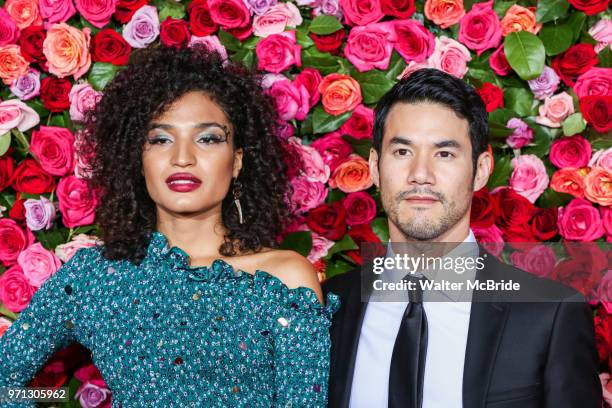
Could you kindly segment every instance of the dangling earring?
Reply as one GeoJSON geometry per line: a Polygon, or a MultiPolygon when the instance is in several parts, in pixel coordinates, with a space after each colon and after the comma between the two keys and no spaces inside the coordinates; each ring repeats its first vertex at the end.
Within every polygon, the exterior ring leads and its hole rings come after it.
{"type": "Polygon", "coordinates": [[[241,189],[242,185],[239,181],[235,180],[234,182],[233,195],[234,199],[234,203],[237,209],[239,218],[239,223],[243,225],[243,216],[242,211],[241,204],[239,199],[241,195],[241,189]]]}

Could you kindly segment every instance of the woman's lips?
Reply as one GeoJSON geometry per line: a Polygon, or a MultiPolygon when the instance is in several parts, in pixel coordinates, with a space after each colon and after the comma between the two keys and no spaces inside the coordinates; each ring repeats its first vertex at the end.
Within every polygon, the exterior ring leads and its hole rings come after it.
{"type": "Polygon", "coordinates": [[[198,178],[188,173],[178,173],[172,175],[166,179],[166,183],[169,189],[176,192],[189,192],[199,188],[202,183],[198,178]]]}

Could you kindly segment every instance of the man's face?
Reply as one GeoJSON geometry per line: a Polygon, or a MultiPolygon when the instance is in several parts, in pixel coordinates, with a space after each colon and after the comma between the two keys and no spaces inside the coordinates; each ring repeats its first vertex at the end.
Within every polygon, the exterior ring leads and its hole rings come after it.
{"type": "Polygon", "coordinates": [[[479,159],[475,177],[473,177],[472,151],[468,121],[458,117],[450,108],[434,103],[398,103],[391,108],[386,121],[380,155],[372,148],[370,155],[370,168],[375,184],[380,187],[382,204],[388,216],[392,240],[394,230],[409,240],[462,241],[469,227],[469,212],[473,190],[482,188],[487,182],[490,157],[485,152],[479,159]]]}

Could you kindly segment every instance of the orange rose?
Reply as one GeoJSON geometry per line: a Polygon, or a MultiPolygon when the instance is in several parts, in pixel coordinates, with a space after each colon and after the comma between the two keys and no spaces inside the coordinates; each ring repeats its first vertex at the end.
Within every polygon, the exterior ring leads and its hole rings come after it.
{"type": "Polygon", "coordinates": [[[539,31],[543,24],[536,24],[535,7],[526,8],[515,4],[509,8],[501,21],[502,35],[506,36],[510,33],[525,30],[535,34],[539,31]]]}
{"type": "Polygon", "coordinates": [[[38,2],[37,0],[7,0],[4,7],[20,30],[21,29],[31,26],[35,26],[42,25],[42,17],[40,16],[38,2]]]}
{"type": "Polygon", "coordinates": [[[585,197],[589,200],[602,206],[612,206],[612,172],[609,171],[601,167],[593,167],[585,178],[585,197]]]}
{"type": "Polygon", "coordinates": [[[557,192],[570,194],[575,197],[580,198],[584,198],[584,192],[585,186],[584,177],[588,172],[587,168],[580,169],[568,168],[556,171],[553,175],[550,183],[550,187],[557,192]]]}
{"type": "Polygon", "coordinates": [[[325,111],[332,115],[337,116],[354,109],[362,102],[362,97],[360,87],[357,81],[347,75],[332,73],[324,78],[319,85],[319,90],[322,96],[322,103],[325,111]]]}
{"type": "Polygon", "coordinates": [[[0,77],[5,85],[10,85],[12,81],[27,73],[29,63],[21,54],[19,45],[7,45],[0,48],[0,77]]]}
{"type": "Polygon", "coordinates": [[[465,8],[464,10],[463,0],[426,0],[424,11],[427,18],[444,29],[459,22],[465,14],[465,8]]]}
{"type": "Polygon", "coordinates": [[[364,190],[372,186],[373,182],[370,176],[368,162],[360,156],[355,154],[351,154],[348,159],[339,165],[334,171],[329,180],[329,186],[333,188],[337,188],[346,193],[354,192],[364,190]]]}
{"type": "Polygon", "coordinates": [[[75,80],[87,72],[91,64],[91,59],[89,51],[90,37],[90,29],[86,27],[81,31],[65,23],[54,24],[48,31],[47,35],[43,43],[43,52],[47,59],[49,64],[49,72],[60,78],[62,78],[72,74],[75,80]]]}

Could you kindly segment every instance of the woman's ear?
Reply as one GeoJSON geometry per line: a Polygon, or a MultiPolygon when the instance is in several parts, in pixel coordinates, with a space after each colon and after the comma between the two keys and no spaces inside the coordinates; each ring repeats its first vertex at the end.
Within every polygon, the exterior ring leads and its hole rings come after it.
{"type": "Polygon", "coordinates": [[[242,168],[243,150],[244,149],[240,148],[235,150],[234,154],[233,169],[233,178],[237,178],[242,168]]]}

